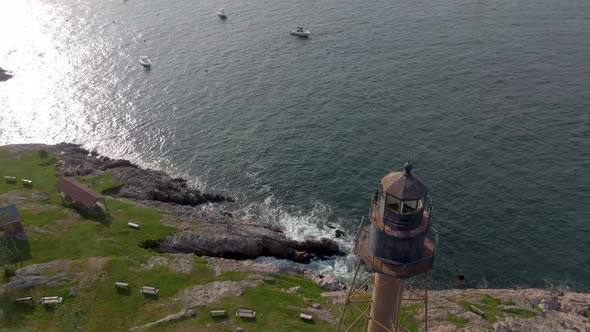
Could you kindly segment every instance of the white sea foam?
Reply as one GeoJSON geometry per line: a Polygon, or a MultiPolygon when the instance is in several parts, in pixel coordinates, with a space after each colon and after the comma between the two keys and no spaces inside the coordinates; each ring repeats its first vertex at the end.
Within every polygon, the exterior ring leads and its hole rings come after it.
{"type": "Polygon", "coordinates": [[[279,264],[294,264],[323,275],[330,275],[345,280],[351,279],[354,267],[352,252],[354,246],[355,234],[349,234],[336,238],[335,234],[340,225],[328,222],[328,218],[332,215],[332,209],[327,205],[320,202],[314,202],[313,207],[309,211],[285,208],[272,194],[262,201],[249,204],[243,209],[244,217],[280,227],[288,237],[298,241],[309,239],[329,238],[337,242],[341,250],[345,252],[346,256],[339,256],[324,260],[315,260],[308,264],[299,264],[288,261],[265,257],[259,259],[279,264]]]}

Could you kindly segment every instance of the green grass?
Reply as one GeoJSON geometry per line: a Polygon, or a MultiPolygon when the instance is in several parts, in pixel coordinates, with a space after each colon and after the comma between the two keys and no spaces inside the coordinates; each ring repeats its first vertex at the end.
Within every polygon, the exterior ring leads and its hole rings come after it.
{"type": "Polygon", "coordinates": [[[138,267],[137,262],[127,259],[114,259],[108,262],[106,278],[93,284],[91,289],[82,292],[76,302],[77,307],[92,314],[86,316],[86,325],[97,331],[111,329],[115,326],[127,329],[133,326],[156,320],[163,317],[161,310],[157,304],[161,302],[169,303],[167,310],[177,311],[181,310],[181,303],[166,302],[180,291],[188,286],[207,283],[213,280],[213,271],[203,264],[195,264],[193,271],[189,274],[175,273],[164,267],[158,267],[145,271],[129,271],[138,267]],[[138,291],[141,286],[151,286],[159,289],[159,296],[154,298],[149,296],[145,296],[138,291]],[[117,290],[112,284],[118,281],[129,283],[131,288],[129,292],[117,290]]]}
{"type": "Polygon", "coordinates": [[[498,306],[502,304],[502,302],[500,299],[494,298],[487,294],[485,294],[480,300],[481,303],[490,306],[498,306]]]}
{"type": "Polygon", "coordinates": [[[99,175],[93,176],[79,176],[75,178],[79,181],[87,185],[96,191],[100,193],[107,194],[111,192],[115,191],[121,188],[124,184],[123,182],[113,179],[112,175],[108,173],[104,173],[99,175]]]}
{"type": "Polygon", "coordinates": [[[400,311],[400,324],[406,329],[411,332],[419,331],[422,326],[422,322],[416,318],[419,313],[417,311],[420,305],[419,303],[413,303],[402,307],[400,311]]]}
{"type": "Polygon", "coordinates": [[[0,193],[4,193],[18,189],[23,190],[29,190],[33,189],[53,193],[55,198],[57,198],[57,194],[55,185],[57,180],[57,174],[55,168],[55,158],[52,156],[45,158],[40,157],[37,153],[17,156],[11,155],[4,149],[0,148],[0,193]],[[3,176],[16,176],[18,179],[16,184],[8,183],[4,180],[3,176]],[[33,181],[32,188],[25,188],[20,180],[24,178],[33,181]]]}
{"type": "Polygon", "coordinates": [[[506,308],[508,309],[503,309],[504,312],[518,317],[525,318],[531,318],[537,316],[534,312],[525,309],[517,308],[506,308]]]}
{"type": "Polygon", "coordinates": [[[450,322],[456,326],[460,328],[464,328],[466,327],[469,320],[461,316],[459,316],[448,311],[446,319],[450,322]]]}
{"type": "Polygon", "coordinates": [[[502,303],[505,305],[512,305],[510,306],[516,305],[516,302],[512,300],[510,300],[502,303]]]}
{"type": "MultiPolygon", "coordinates": [[[[235,330],[235,326],[240,326],[244,328],[248,331],[324,331],[334,327],[316,318],[314,324],[302,322],[299,317],[300,310],[288,308],[291,306],[304,308],[308,306],[300,295],[287,293],[277,284],[263,284],[259,286],[246,289],[243,296],[229,298],[217,303],[211,305],[199,311],[199,314],[191,325],[207,327],[202,330],[231,331],[235,330]],[[208,309],[223,308],[228,311],[228,316],[227,321],[231,322],[233,329],[228,326],[224,326],[223,322],[216,322],[207,314],[208,309]],[[234,313],[235,309],[240,307],[251,308],[257,312],[256,319],[252,320],[246,320],[236,317],[234,313]]],[[[183,325],[191,323],[189,320],[170,325],[170,331],[176,330],[183,325]]],[[[307,280],[300,279],[303,283],[307,280]]]]}
{"type": "MultiPolygon", "coordinates": [[[[207,265],[207,258],[194,256],[194,271],[185,274],[172,271],[166,267],[158,266],[150,270],[142,270],[141,266],[152,256],[159,254],[137,247],[140,241],[163,238],[177,229],[162,224],[163,214],[156,210],[138,206],[130,202],[116,199],[106,199],[110,215],[88,215],[61,201],[55,187],[57,179],[54,156],[48,155],[44,158],[37,153],[15,157],[0,148],[0,174],[30,179],[34,182],[32,189],[23,188],[20,182],[14,185],[0,181],[0,194],[10,193],[15,197],[27,198],[18,200],[17,207],[27,230],[26,239],[16,241],[22,259],[13,268],[59,260],[64,262],[55,268],[43,271],[43,275],[67,274],[68,278],[63,284],[53,287],[35,287],[31,289],[9,289],[0,295],[0,306],[4,312],[4,319],[0,321],[0,330],[21,331],[74,331],[81,328],[87,331],[117,331],[154,321],[181,310],[183,304],[172,299],[186,288],[215,281],[235,281],[253,278],[247,273],[231,271],[216,275],[207,265]],[[13,302],[16,297],[31,296],[35,298],[55,295],[64,297],[64,303],[51,307],[40,305],[18,305],[13,302]],[[159,296],[154,298],[142,295],[138,288],[144,285],[160,288],[159,296]],[[117,281],[126,282],[132,287],[129,292],[117,290],[112,284],[117,281]],[[127,222],[140,224],[140,230],[129,229],[127,222]],[[42,200],[42,192],[49,194],[50,200],[42,200]]],[[[302,322],[299,316],[300,310],[288,306],[304,308],[309,306],[304,297],[323,306],[337,315],[340,307],[319,295],[324,290],[313,282],[302,277],[286,275],[273,275],[276,281],[272,284],[261,282],[260,286],[247,288],[242,296],[228,298],[204,308],[199,308],[197,317],[161,325],[150,329],[157,331],[234,331],[237,325],[249,331],[330,331],[333,326],[316,318],[313,323],[302,322]],[[243,321],[232,314],[237,307],[249,307],[258,311],[255,321],[243,321]],[[209,308],[225,308],[229,314],[228,319],[219,321],[211,319],[207,313],[209,308]],[[295,293],[286,293],[287,289],[296,286],[301,288],[295,293]]],[[[77,177],[80,181],[103,193],[115,190],[123,185],[107,174],[89,177],[77,177]]]]}
{"type": "Polygon", "coordinates": [[[75,259],[98,256],[130,256],[148,258],[151,253],[137,246],[138,242],[148,239],[157,239],[162,238],[173,232],[174,228],[164,225],[160,222],[161,214],[158,210],[144,208],[122,201],[110,198],[107,202],[112,218],[109,224],[99,222],[89,219],[84,219],[77,215],[73,209],[68,215],[62,210],[54,210],[50,209],[38,211],[24,209],[23,219],[24,225],[41,225],[51,229],[52,233],[43,233],[42,236],[34,235],[23,241],[17,241],[23,251],[32,253],[31,258],[23,262],[24,264],[39,263],[61,258],[70,259],[75,259]],[[126,225],[129,220],[140,225],[140,230],[131,229],[126,225]]]}
{"type": "Polygon", "coordinates": [[[492,323],[496,323],[498,318],[507,315],[520,317],[525,318],[529,318],[537,316],[534,312],[525,309],[517,308],[502,308],[499,306],[503,304],[501,300],[492,297],[486,294],[481,300],[479,304],[474,304],[466,301],[462,301],[456,302],[460,305],[467,311],[472,311],[469,306],[472,305],[485,312],[483,318],[492,323]]]}

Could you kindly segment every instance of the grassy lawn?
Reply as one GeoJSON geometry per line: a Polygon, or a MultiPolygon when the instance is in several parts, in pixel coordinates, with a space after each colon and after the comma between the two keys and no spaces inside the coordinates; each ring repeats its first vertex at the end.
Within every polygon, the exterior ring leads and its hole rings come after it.
{"type": "Polygon", "coordinates": [[[24,190],[30,189],[24,187],[20,179],[28,179],[33,181],[32,189],[35,189],[46,192],[51,193],[56,203],[59,199],[55,187],[57,176],[55,165],[56,160],[52,155],[45,158],[41,157],[37,153],[18,156],[14,156],[0,148],[0,194],[19,189],[24,190]],[[14,176],[18,178],[17,183],[6,183],[3,176],[14,176]]]}
{"type": "Polygon", "coordinates": [[[239,297],[232,297],[198,310],[197,318],[191,318],[155,327],[151,330],[158,331],[190,331],[235,331],[236,326],[242,327],[249,331],[324,331],[333,329],[333,326],[316,318],[313,323],[306,323],[299,318],[300,310],[289,308],[294,307],[305,308],[309,306],[302,298],[310,295],[324,306],[325,300],[320,298],[319,294],[323,291],[318,285],[308,280],[295,277],[278,275],[275,284],[262,284],[256,287],[247,288],[243,296],[239,297]],[[243,319],[236,316],[234,312],[238,308],[251,308],[257,312],[255,319],[243,319]],[[214,309],[225,309],[228,315],[224,318],[213,318],[209,316],[208,311],[214,309]],[[295,284],[301,287],[297,293],[288,293],[284,290],[295,284]]]}
{"type": "Polygon", "coordinates": [[[498,317],[503,317],[507,315],[519,317],[524,318],[529,318],[537,316],[537,314],[531,311],[525,309],[513,308],[503,308],[499,305],[510,305],[510,301],[503,303],[500,299],[494,298],[486,294],[480,299],[480,303],[475,304],[467,301],[459,301],[458,304],[462,306],[466,311],[472,311],[469,306],[472,305],[483,311],[486,314],[482,317],[493,324],[497,322],[498,317]]]}
{"type": "MultiPolygon", "coordinates": [[[[238,281],[252,278],[247,272],[225,272],[217,276],[207,265],[207,258],[194,256],[192,273],[175,272],[166,267],[158,266],[148,270],[141,268],[151,256],[161,255],[172,259],[170,255],[160,254],[138,247],[140,241],[163,238],[177,230],[162,223],[163,215],[160,211],[139,206],[128,201],[108,198],[106,202],[111,215],[88,215],[61,201],[55,186],[57,179],[54,156],[35,153],[15,157],[0,148],[0,174],[33,180],[33,188],[24,188],[21,182],[9,185],[0,177],[0,201],[15,200],[26,230],[26,239],[14,240],[22,259],[12,266],[19,268],[34,264],[58,261],[56,266],[43,271],[44,276],[67,275],[59,286],[40,286],[29,289],[9,289],[0,295],[0,307],[4,312],[4,319],[0,319],[0,330],[13,331],[75,331],[80,327],[87,331],[118,331],[157,320],[181,310],[184,304],[173,299],[186,288],[215,281],[238,281]],[[60,296],[64,298],[62,305],[44,306],[40,304],[14,304],[14,298],[32,295],[36,300],[43,296],[60,296]],[[160,288],[159,297],[144,296],[138,289],[144,285],[160,288]],[[130,283],[130,291],[120,291],[112,285],[118,281],[130,283]],[[129,229],[127,222],[139,223],[140,229],[129,229]]],[[[316,318],[313,323],[305,323],[299,317],[300,310],[288,307],[308,308],[309,304],[303,298],[319,303],[337,315],[339,308],[320,296],[322,289],[313,282],[301,277],[277,275],[274,283],[262,283],[258,286],[247,288],[242,296],[226,298],[205,308],[197,308],[197,316],[153,327],[154,331],[234,331],[237,325],[252,331],[322,331],[333,329],[332,325],[316,318]],[[257,311],[256,320],[248,321],[239,319],[233,313],[238,307],[248,307],[257,311]],[[213,320],[208,314],[209,308],[226,308],[228,315],[227,319],[213,320]],[[296,286],[301,287],[297,293],[286,293],[286,289],[296,286]]],[[[79,181],[104,194],[123,185],[106,173],[90,177],[78,177],[79,181]]],[[[9,280],[1,280],[1,286],[9,280]]]]}
{"type": "Polygon", "coordinates": [[[123,182],[113,179],[111,174],[107,173],[104,173],[99,175],[88,177],[84,177],[80,176],[76,177],[77,180],[89,186],[99,193],[107,194],[112,191],[116,190],[122,187],[124,184],[123,182]]]}
{"type": "Polygon", "coordinates": [[[140,207],[130,203],[114,199],[108,199],[107,203],[111,212],[111,217],[104,220],[85,219],[73,209],[56,207],[40,209],[35,206],[25,204],[23,208],[19,209],[25,226],[34,225],[42,228],[45,232],[28,235],[27,240],[15,241],[24,252],[30,251],[29,259],[24,260],[25,265],[45,262],[57,259],[75,259],[98,256],[126,257],[130,256],[140,259],[147,259],[151,253],[137,246],[138,242],[148,239],[156,239],[163,238],[175,229],[160,223],[161,213],[157,210],[140,207]],[[131,229],[126,225],[129,220],[140,225],[140,230],[131,229]]]}

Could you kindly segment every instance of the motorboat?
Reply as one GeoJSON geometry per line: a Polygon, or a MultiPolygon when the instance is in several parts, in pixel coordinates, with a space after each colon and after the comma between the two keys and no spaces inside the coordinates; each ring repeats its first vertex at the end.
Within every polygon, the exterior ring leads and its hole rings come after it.
{"type": "Polygon", "coordinates": [[[147,56],[141,56],[139,60],[140,64],[144,67],[146,68],[150,68],[151,66],[151,62],[147,56]]]}
{"type": "Polygon", "coordinates": [[[224,19],[228,18],[227,17],[226,11],[223,8],[219,8],[217,11],[217,15],[221,18],[224,19]]]}
{"type": "Polygon", "coordinates": [[[301,27],[298,27],[295,29],[290,30],[290,34],[301,37],[309,37],[310,33],[310,31],[305,30],[301,27]]]}

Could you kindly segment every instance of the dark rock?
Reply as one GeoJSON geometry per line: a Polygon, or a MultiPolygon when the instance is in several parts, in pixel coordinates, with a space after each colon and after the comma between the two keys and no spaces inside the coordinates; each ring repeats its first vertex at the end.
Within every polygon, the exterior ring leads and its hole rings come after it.
{"type": "Polygon", "coordinates": [[[339,238],[345,235],[345,232],[339,229],[336,229],[335,234],[335,238],[339,238]]]}
{"type": "Polygon", "coordinates": [[[342,255],[344,254],[339,248],[338,244],[334,241],[330,239],[324,238],[319,239],[321,240],[306,240],[305,243],[307,247],[307,251],[319,257],[323,257],[337,255],[342,255]]]}
{"type": "Polygon", "coordinates": [[[5,288],[20,289],[26,289],[41,286],[48,286],[53,287],[60,286],[73,280],[66,274],[59,274],[51,276],[31,275],[25,275],[13,277],[10,282],[6,283],[4,286],[5,288]]]}
{"type": "Polygon", "coordinates": [[[200,228],[198,233],[188,230],[172,234],[163,240],[160,246],[160,251],[174,253],[178,252],[217,257],[236,259],[251,259],[263,256],[270,256],[282,259],[287,259],[302,263],[309,263],[313,257],[323,258],[341,252],[336,243],[328,239],[312,240],[301,242],[287,238],[283,232],[278,232],[272,227],[258,224],[236,221],[230,219],[226,222],[207,223],[207,227],[200,228]]]}
{"type": "Polygon", "coordinates": [[[137,166],[132,163],[128,160],[121,159],[117,159],[115,160],[111,159],[107,161],[106,161],[101,168],[102,170],[113,169],[111,168],[122,167],[132,167],[137,168],[137,166]]]}
{"type": "Polygon", "coordinates": [[[230,218],[233,218],[233,214],[230,212],[225,211],[221,210],[220,209],[220,214],[224,216],[226,216],[230,218]]]}
{"type": "Polygon", "coordinates": [[[300,251],[296,251],[294,255],[291,259],[296,262],[301,263],[307,264],[307,263],[311,262],[311,256],[309,253],[300,251]]]}
{"type": "Polygon", "coordinates": [[[139,200],[153,200],[184,205],[194,206],[210,202],[229,202],[234,200],[224,195],[216,193],[204,193],[193,188],[189,188],[185,179],[173,178],[161,171],[140,168],[128,160],[120,159],[111,159],[100,155],[95,151],[89,152],[75,144],[61,143],[54,146],[48,146],[59,158],[61,162],[59,169],[60,174],[66,176],[83,176],[97,174],[104,172],[112,174],[114,178],[124,183],[123,187],[119,190],[110,194],[116,197],[121,197],[139,200]]]}

